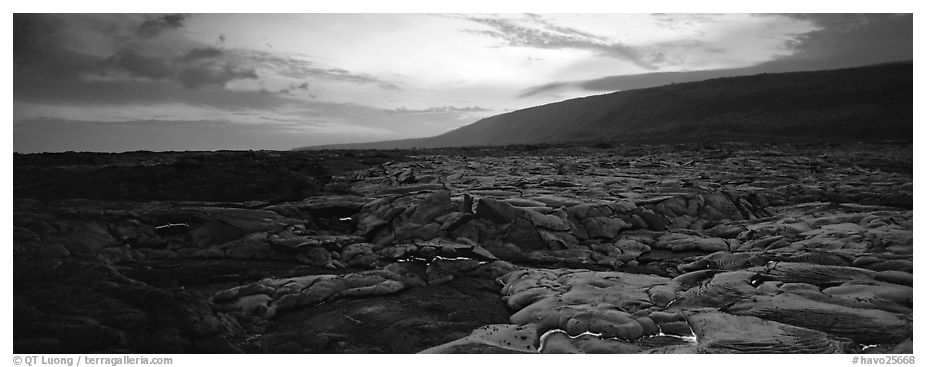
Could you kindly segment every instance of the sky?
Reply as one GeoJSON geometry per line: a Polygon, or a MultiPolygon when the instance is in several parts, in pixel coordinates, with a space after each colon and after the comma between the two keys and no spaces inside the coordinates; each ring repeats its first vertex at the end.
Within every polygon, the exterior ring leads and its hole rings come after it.
{"type": "Polygon", "coordinates": [[[281,14],[196,14],[13,14],[13,146],[15,152],[258,149],[289,149],[302,146],[390,140],[437,135],[496,114],[567,99],[630,89],[734,75],[839,68],[913,59],[913,18],[911,14],[281,14]]]}

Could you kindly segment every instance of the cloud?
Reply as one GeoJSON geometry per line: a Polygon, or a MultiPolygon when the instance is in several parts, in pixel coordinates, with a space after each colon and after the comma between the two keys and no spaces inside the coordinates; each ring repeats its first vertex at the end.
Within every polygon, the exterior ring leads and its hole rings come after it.
{"type": "MultiPolygon", "coordinates": [[[[184,34],[176,33],[168,37],[162,36],[166,32],[184,27],[190,16],[179,14],[172,14],[142,17],[133,15],[53,14],[14,14],[14,75],[19,82],[26,83],[50,79],[80,79],[85,80],[172,81],[188,88],[224,87],[230,81],[266,78],[275,79],[275,84],[290,83],[297,87],[307,80],[323,80],[375,86],[387,90],[400,90],[399,85],[367,74],[352,72],[342,68],[318,65],[307,60],[303,56],[254,50],[223,48],[225,35],[219,35],[219,45],[201,43],[187,38],[184,34]]],[[[307,88],[286,88],[287,93],[307,88]]]]}
{"type": "Polygon", "coordinates": [[[254,69],[240,66],[232,59],[223,59],[224,51],[216,48],[195,48],[176,58],[167,58],[159,56],[153,56],[140,50],[128,48],[115,54],[106,60],[111,72],[125,72],[131,77],[139,77],[157,80],[175,80],[185,87],[194,89],[204,87],[224,87],[229,81],[247,79],[258,79],[258,74],[254,69]]]}
{"type": "Polygon", "coordinates": [[[519,47],[529,47],[543,49],[567,49],[588,50],[606,56],[627,61],[645,69],[655,69],[654,65],[646,60],[645,56],[637,48],[619,43],[610,42],[606,37],[598,36],[571,28],[558,26],[535,15],[531,15],[527,18],[534,24],[540,25],[540,29],[524,25],[519,21],[511,19],[476,17],[468,17],[467,20],[490,27],[490,30],[467,30],[471,33],[485,35],[505,41],[508,46],[519,47]]]}
{"type": "Polygon", "coordinates": [[[14,124],[14,151],[23,153],[36,152],[89,151],[117,152],[142,150],[167,151],[238,149],[245,150],[277,149],[282,150],[309,144],[320,144],[357,137],[368,138],[382,137],[389,138],[395,136],[377,129],[360,127],[342,127],[337,124],[325,124],[314,126],[286,126],[272,129],[261,125],[246,125],[214,120],[174,121],[131,120],[115,122],[46,119],[26,121],[14,124]]]}
{"type": "Polygon", "coordinates": [[[185,69],[178,73],[176,78],[183,86],[194,89],[208,86],[219,87],[223,87],[230,81],[240,79],[257,79],[258,76],[255,70],[245,68],[237,69],[228,65],[217,67],[208,65],[189,68],[185,69]]]}
{"type": "Polygon", "coordinates": [[[201,48],[194,48],[190,50],[184,55],[177,60],[184,61],[192,61],[202,59],[211,59],[218,58],[225,55],[225,51],[221,49],[213,47],[205,47],[201,48]]]}
{"type": "MultiPolygon", "coordinates": [[[[309,82],[303,82],[301,83],[291,83],[286,87],[276,92],[277,93],[289,95],[298,90],[309,91],[309,82]]],[[[315,98],[313,93],[310,97],[315,98]]]]}
{"type": "Polygon", "coordinates": [[[233,90],[209,88],[193,89],[187,88],[177,83],[149,80],[117,80],[91,81],[72,79],[40,80],[24,80],[14,79],[13,90],[15,101],[48,104],[59,104],[92,106],[101,105],[183,103],[192,105],[207,106],[231,110],[252,109],[272,109],[299,102],[298,100],[278,95],[261,93],[256,91],[233,90]]]}
{"type": "Polygon", "coordinates": [[[16,103],[14,113],[14,151],[21,152],[81,150],[105,151],[158,150],[272,149],[287,149],[303,146],[387,140],[403,137],[420,137],[436,135],[474,121],[468,115],[478,107],[441,107],[425,109],[426,113],[399,113],[363,105],[292,100],[293,103],[267,110],[243,109],[237,111],[207,108],[200,109],[181,103],[156,106],[151,105],[79,106],[45,106],[16,103]]]}
{"type": "Polygon", "coordinates": [[[718,18],[724,16],[720,14],[673,13],[671,14],[662,13],[652,14],[652,18],[655,20],[656,24],[662,27],[673,30],[678,30],[693,29],[703,24],[716,22],[718,18]]]}
{"type": "Polygon", "coordinates": [[[693,57],[703,57],[704,54],[724,54],[725,50],[712,46],[706,42],[694,39],[681,39],[654,43],[638,47],[640,52],[647,55],[647,60],[656,65],[689,65],[689,59],[693,57]]]}
{"type": "MultiPolygon", "coordinates": [[[[570,27],[561,26],[539,15],[527,14],[526,20],[478,17],[470,17],[465,19],[490,27],[490,30],[467,30],[471,33],[486,35],[505,41],[509,46],[545,49],[570,49],[591,51],[597,55],[627,61],[644,69],[655,70],[663,66],[684,65],[693,53],[723,53],[722,49],[712,46],[706,42],[695,39],[685,39],[657,42],[648,44],[630,45],[616,42],[608,37],[570,27]]],[[[704,18],[711,19],[711,15],[704,18]]]]}
{"type": "Polygon", "coordinates": [[[145,38],[150,38],[155,37],[165,31],[176,29],[183,27],[185,20],[190,16],[183,14],[164,14],[147,19],[138,26],[137,31],[138,35],[145,38]]]}
{"type": "Polygon", "coordinates": [[[155,22],[162,27],[180,27],[184,17],[164,16],[143,20],[131,15],[63,14],[14,14],[14,76],[20,81],[31,79],[73,79],[103,77],[115,78],[121,75],[132,78],[164,79],[177,74],[170,56],[177,52],[174,48],[187,46],[147,40],[136,34],[136,27],[150,29],[155,22]],[[141,27],[138,23],[150,25],[141,27]]]}
{"type": "Polygon", "coordinates": [[[339,68],[326,68],[318,66],[312,62],[296,56],[256,50],[237,49],[230,53],[233,58],[246,65],[267,70],[285,77],[296,79],[315,79],[373,85],[386,90],[401,90],[398,85],[367,74],[355,73],[339,68]]]}
{"type": "Polygon", "coordinates": [[[517,97],[519,98],[523,98],[546,94],[546,93],[556,91],[564,88],[569,86],[573,84],[572,82],[554,82],[528,88],[520,92],[517,97]]]}
{"type": "Polygon", "coordinates": [[[144,55],[136,50],[128,49],[116,53],[107,60],[112,67],[126,71],[132,75],[154,79],[162,79],[172,77],[175,73],[172,66],[165,60],[161,58],[144,55]]]}
{"type": "MultiPolygon", "coordinates": [[[[471,121],[473,113],[488,112],[486,108],[475,106],[444,106],[419,109],[387,109],[352,103],[327,102],[292,98],[285,94],[256,91],[234,91],[223,89],[191,89],[172,83],[153,81],[103,81],[57,80],[32,84],[14,83],[14,121],[42,119],[76,119],[114,122],[133,119],[162,120],[179,120],[186,116],[195,119],[220,119],[243,124],[297,124],[313,120],[332,122],[338,121],[347,125],[362,126],[419,135],[434,135],[459,126],[461,121],[471,121]]],[[[311,87],[305,82],[290,87],[299,89],[311,87]]]]}
{"type": "Polygon", "coordinates": [[[67,21],[59,16],[51,14],[13,14],[13,48],[14,74],[27,75],[49,78],[66,78],[75,76],[98,67],[102,61],[101,58],[75,49],[73,37],[69,32],[67,21]]]}
{"type": "Polygon", "coordinates": [[[913,60],[913,14],[787,14],[792,18],[812,21],[819,29],[799,35],[787,46],[795,53],[791,56],[772,61],[769,66],[782,69],[796,68],[843,67],[901,60],[913,60]]]}
{"type": "MultiPolygon", "coordinates": [[[[913,60],[912,14],[786,14],[791,18],[812,21],[818,28],[795,36],[785,45],[790,54],[748,67],[680,72],[659,72],[629,75],[621,75],[585,80],[551,82],[522,90],[518,97],[522,98],[553,93],[567,89],[579,89],[591,91],[612,91],[643,88],[675,83],[704,80],[714,78],[770,72],[784,72],[841,68],[896,61],[913,60]]],[[[781,16],[764,14],[759,16],[781,16]]],[[[695,43],[690,47],[701,47],[695,43]]]]}
{"type": "Polygon", "coordinates": [[[604,43],[610,42],[608,38],[603,36],[597,35],[570,27],[566,27],[558,25],[544,18],[540,15],[534,14],[526,14],[529,19],[533,22],[541,25],[551,31],[559,33],[568,36],[576,37],[604,43]]]}
{"type": "Polygon", "coordinates": [[[47,104],[23,102],[15,102],[13,120],[18,121],[24,121],[40,119],[53,120],[94,121],[96,122],[115,123],[133,120],[160,121],[177,121],[220,120],[243,124],[275,124],[280,122],[274,119],[277,115],[267,110],[244,109],[234,110],[224,109],[207,106],[196,106],[181,102],[125,104],[115,105],[93,105],[47,104]]]}
{"type": "Polygon", "coordinates": [[[605,91],[610,92],[620,90],[638,89],[670,84],[741,75],[747,75],[761,73],[762,69],[754,67],[747,67],[743,68],[736,68],[696,71],[684,72],[661,72],[607,77],[587,80],[565,84],[587,90],[594,91],[605,91]]]}
{"type": "Polygon", "coordinates": [[[432,107],[424,109],[407,109],[402,107],[392,110],[396,113],[409,114],[440,113],[445,113],[452,112],[450,113],[461,112],[485,112],[490,110],[482,107],[476,106],[465,107],[445,106],[439,107],[432,107]]]}

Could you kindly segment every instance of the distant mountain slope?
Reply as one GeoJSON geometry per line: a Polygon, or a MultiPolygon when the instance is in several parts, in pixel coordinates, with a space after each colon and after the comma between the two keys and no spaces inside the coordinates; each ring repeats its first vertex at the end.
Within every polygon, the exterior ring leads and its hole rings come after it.
{"type": "Polygon", "coordinates": [[[414,148],[577,142],[671,143],[714,140],[748,141],[865,140],[896,139],[913,140],[913,66],[912,61],[846,69],[758,75],[723,78],[626,91],[569,100],[493,116],[435,137],[370,143],[329,145],[328,148],[414,148]]]}

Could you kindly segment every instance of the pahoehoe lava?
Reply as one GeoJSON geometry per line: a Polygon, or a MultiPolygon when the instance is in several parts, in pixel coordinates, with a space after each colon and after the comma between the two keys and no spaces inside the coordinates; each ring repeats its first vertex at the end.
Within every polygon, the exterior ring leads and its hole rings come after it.
{"type": "Polygon", "coordinates": [[[697,143],[674,145],[545,145],[419,150],[367,151],[70,153],[14,155],[13,246],[14,353],[595,353],[912,353],[913,275],[912,144],[908,142],[825,143],[819,144],[697,143]]]}

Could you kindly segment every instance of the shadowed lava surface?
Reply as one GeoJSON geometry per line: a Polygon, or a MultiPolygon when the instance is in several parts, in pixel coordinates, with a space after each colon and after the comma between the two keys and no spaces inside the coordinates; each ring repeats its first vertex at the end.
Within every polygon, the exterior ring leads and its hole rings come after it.
{"type": "Polygon", "coordinates": [[[122,153],[117,154],[67,153],[14,156],[14,352],[381,353],[912,353],[912,149],[909,143],[788,145],[709,143],[672,146],[536,146],[400,151],[122,153]]]}

